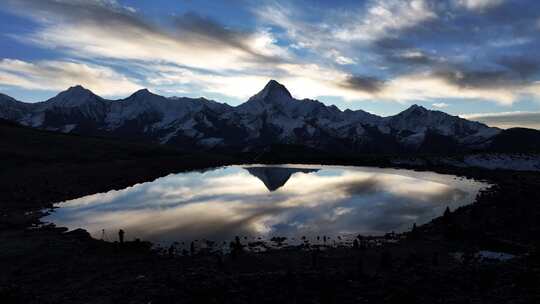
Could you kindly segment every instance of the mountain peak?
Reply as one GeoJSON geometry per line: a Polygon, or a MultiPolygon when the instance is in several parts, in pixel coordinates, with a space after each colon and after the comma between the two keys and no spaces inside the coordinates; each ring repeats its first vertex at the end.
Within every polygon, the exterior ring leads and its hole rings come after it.
{"type": "Polygon", "coordinates": [[[413,104],[408,108],[400,113],[400,114],[404,114],[411,115],[409,114],[420,115],[431,111],[427,109],[422,106],[415,104],[413,104]]]}
{"type": "Polygon", "coordinates": [[[78,84],[76,85],[75,85],[69,88],[70,89],[85,89],[82,85],[78,84]]]}
{"type": "Polygon", "coordinates": [[[85,88],[81,85],[75,85],[70,87],[62,93],[66,92],[71,94],[75,93],[79,94],[80,93],[89,93],[93,94],[91,91],[85,88]]]}
{"type": "Polygon", "coordinates": [[[166,98],[164,97],[156,94],[150,91],[146,88],[143,88],[133,93],[128,99],[132,98],[141,99],[154,99],[158,97],[161,98],[166,98]]]}
{"type": "Polygon", "coordinates": [[[407,109],[415,109],[424,110],[428,110],[422,106],[417,104],[414,104],[412,105],[407,109]]]}
{"type": "Polygon", "coordinates": [[[59,98],[63,100],[72,99],[86,99],[90,97],[94,97],[95,95],[93,92],[88,89],[87,89],[80,85],[75,85],[62,92],[61,92],[54,98],[59,98]]]}
{"type": "Polygon", "coordinates": [[[89,90],[80,85],[75,85],[60,93],[46,102],[52,105],[62,107],[75,107],[80,106],[88,102],[92,102],[102,99],[89,90]]]}
{"type": "Polygon", "coordinates": [[[146,88],[138,90],[132,95],[153,95],[153,93],[152,93],[146,88]]]}
{"type": "Polygon", "coordinates": [[[270,80],[261,91],[252,97],[251,99],[266,100],[273,101],[277,101],[285,99],[287,100],[292,99],[292,96],[285,86],[281,84],[275,80],[270,80]]]}
{"type": "Polygon", "coordinates": [[[273,79],[271,79],[265,86],[265,88],[282,87],[284,87],[284,85],[283,85],[277,81],[273,79]]]}

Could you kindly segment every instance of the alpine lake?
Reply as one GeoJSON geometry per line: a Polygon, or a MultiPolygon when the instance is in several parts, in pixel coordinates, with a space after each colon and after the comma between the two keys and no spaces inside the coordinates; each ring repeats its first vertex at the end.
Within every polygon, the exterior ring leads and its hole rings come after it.
{"type": "Polygon", "coordinates": [[[414,224],[419,225],[424,224],[443,214],[446,208],[454,209],[472,203],[479,191],[489,185],[482,182],[450,175],[399,169],[385,169],[368,167],[331,166],[321,165],[235,165],[200,171],[173,174],[148,182],[134,185],[125,189],[99,193],[60,203],[42,221],[71,229],[84,228],[95,238],[116,242],[120,228],[125,232],[125,240],[139,239],[163,246],[174,244],[186,246],[194,241],[202,247],[209,243],[226,244],[237,236],[243,240],[265,242],[279,238],[290,244],[305,242],[319,243],[328,242],[349,242],[358,235],[379,235],[410,230],[414,224]]]}

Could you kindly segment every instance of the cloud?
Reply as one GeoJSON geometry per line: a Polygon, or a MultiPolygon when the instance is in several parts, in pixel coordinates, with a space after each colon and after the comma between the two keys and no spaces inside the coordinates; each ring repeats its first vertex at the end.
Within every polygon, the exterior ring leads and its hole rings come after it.
{"type": "Polygon", "coordinates": [[[51,90],[63,90],[73,85],[80,84],[94,91],[95,93],[107,96],[113,96],[129,94],[141,87],[137,83],[125,76],[120,74],[109,68],[105,67],[74,62],[64,61],[47,61],[29,62],[11,59],[2,59],[0,62],[0,84],[10,86],[22,87],[28,89],[51,90]]]}
{"type": "Polygon", "coordinates": [[[522,79],[526,79],[532,76],[534,76],[540,72],[540,62],[537,58],[533,58],[521,56],[505,56],[495,61],[500,65],[506,68],[522,79]]]}
{"type": "MultiPolygon", "coordinates": [[[[507,90],[506,86],[461,85],[457,80],[449,81],[447,77],[431,73],[414,73],[402,75],[387,80],[371,76],[356,74],[352,74],[314,64],[297,64],[290,63],[274,65],[273,77],[287,86],[296,98],[315,98],[321,96],[339,96],[349,101],[358,100],[377,100],[404,103],[412,101],[456,98],[491,101],[507,105],[511,104],[525,94],[540,96],[540,88],[536,86],[515,86],[513,91],[507,90]]],[[[268,76],[263,74],[249,73],[228,74],[212,73],[164,64],[154,65],[139,73],[147,76],[147,82],[162,92],[179,93],[190,91],[205,92],[221,94],[241,99],[245,99],[251,96],[263,87],[268,80],[268,76]]],[[[487,82],[478,80],[479,83],[487,82]]]]}
{"type": "Polygon", "coordinates": [[[447,108],[449,105],[446,103],[442,102],[440,103],[433,103],[432,106],[436,108],[447,108]]]}
{"type": "MultiPolygon", "coordinates": [[[[537,64],[529,58],[537,57],[535,52],[507,52],[508,57],[500,58],[501,52],[492,53],[484,51],[483,45],[500,48],[519,46],[532,43],[534,38],[516,36],[516,32],[527,36],[527,31],[520,31],[528,24],[529,16],[506,18],[507,13],[501,13],[498,9],[504,1],[411,1],[375,0],[348,11],[319,12],[323,21],[311,22],[291,6],[278,4],[265,7],[258,14],[264,23],[283,28],[295,47],[303,48],[314,53],[320,53],[340,65],[351,61],[336,59],[343,54],[361,54],[353,63],[358,68],[347,71],[338,68],[334,74],[339,75],[333,83],[341,90],[341,96],[347,99],[366,99],[365,94],[355,95],[354,89],[359,89],[374,99],[403,100],[428,99],[435,95],[440,97],[490,100],[502,104],[511,104],[516,100],[528,95],[537,96],[536,80],[537,64]],[[436,85],[438,92],[409,83],[412,78],[425,85],[436,85]],[[382,74],[385,82],[353,75],[382,74]],[[468,11],[488,9],[482,17],[468,11]],[[403,83],[411,84],[414,89],[404,88],[403,83]],[[506,20],[504,28],[501,23],[502,19],[506,20]],[[456,6],[467,10],[455,10],[456,6]],[[481,54],[475,54],[480,49],[481,54]]],[[[510,12],[522,11],[518,5],[510,8],[510,12]]],[[[346,59],[352,56],[343,55],[346,59]]]]}
{"type": "Polygon", "coordinates": [[[189,41],[194,45],[209,48],[219,46],[229,47],[241,50],[251,55],[257,60],[264,62],[281,62],[283,59],[275,55],[287,55],[276,46],[271,50],[263,47],[271,48],[274,40],[269,31],[263,31],[256,33],[245,31],[238,31],[227,28],[209,18],[200,16],[194,13],[187,13],[179,17],[176,17],[174,23],[176,34],[183,42],[189,41]]]}
{"type": "Polygon", "coordinates": [[[394,59],[397,61],[405,62],[409,64],[429,64],[435,62],[435,60],[430,57],[423,52],[418,50],[403,50],[394,55],[394,59]]]}
{"type": "Polygon", "coordinates": [[[228,28],[208,18],[189,13],[175,18],[169,27],[159,27],[146,20],[140,15],[125,9],[95,1],[76,1],[72,2],[45,0],[41,1],[11,0],[11,7],[19,14],[30,16],[41,24],[42,28],[29,36],[19,38],[42,46],[69,52],[73,56],[93,58],[114,58],[120,60],[139,60],[159,62],[167,62],[194,68],[235,70],[256,67],[257,64],[278,62],[286,59],[287,52],[274,44],[271,35],[266,31],[241,31],[228,28]]]}
{"type": "Polygon", "coordinates": [[[354,16],[353,21],[335,32],[337,38],[345,41],[364,40],[375,40],[387,37],[396,36],[401,30],[413,27],[425,21],[437,18],[437,14],[430,6],[427,1],[421,0],[380,0],[376,1],[370,1],[361,16],[354,16]]]}
{"type": "Polygon", "coordinates": [[[503,0],[456,0],[456,4],[469,10],[473,11],[477,11],[481,12],[487,9],[495,7],[500,5],[505,1],[503,0]]]}
{"type": "Polygon", "coordinates": [[[540,112],[515,111],[513,112],[487,113],[468,114],[460,115],[462,117],[470,120],[474,120],[482,122],[491,126],[502,128],[522,127],[529,128],[540,129],[540,112]]]}
{"type": "Polygon", "coordinates": [[[326,56],[329,58],[333,59],[337,64],[342,65],[349,65],[356,64],[356,60],[352,58],[342,55],[339,51],[335,49],[331,49],[331,50],[327,52],[326,56]]]}
{"type": "Polygon", "coordinates": [[[510,86],[514,84],[516,80],[507,71],[501,70],[482,70],[450,69],[448,70],[441,70],[434,73],[435,77],[442,79],[455,86],[466,89],[469,88],[497,88],[510,86]]]}
{"type": "Polygon", "coordinates": [[[459,98],[464,99],[493,101],[502,104],[510,105],[519,97],[518,92],[509,91],[504,88],[490,87],[477,87],[461,86],[443,77],[429,73],[419,73],[400,76],[386,82],[385,89],[376,95],[384,99],[403,102],[416,100],[427,101],[438,99],[459,98]]]}
{"type": "Polygon", "coordinates": [[[353,76],[346,77],[346,81],[342,85],[343,87],[351,89],[356,90],[372,93],[380,92],[383,88],[384,84],[384,81],[380,79],[374,77],[366,76],[355,75],[353,76]]]}

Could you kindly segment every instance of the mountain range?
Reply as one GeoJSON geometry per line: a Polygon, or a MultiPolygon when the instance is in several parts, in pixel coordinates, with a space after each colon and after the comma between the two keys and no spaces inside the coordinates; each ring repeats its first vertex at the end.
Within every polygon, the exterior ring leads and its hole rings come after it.
{"type": "MultiPolygon", "coordinates": [[[[316,100],[294,98],[286,87],[272,79],[261,91],[242,104],[236,107],[203,98],[164,97],[143,89],[122,100],[107,100],[80,86],[74,86],[43,102],[31,103],[22,102],[0,93],[0,117],[23,125],[46,130],[85,135],[112,137],[170,145],[183,150],[211,150],[249,152],[258,150],[270,145],[292,145],[336,153],[396,153],[407,152],[424,153],[487,150],[502,146],[501,139],[507,138],[506,131],[438,111],[434,111],[415,105],[394,116],[382,117],[360,110],[348,110],[342,111],[335,106],[328,106],[316,100]]],[[[525,136],[517,145],[528,142],[527,137],[538,137],[538,131],[529,130],[525,132],[512,130],[525,136]]],[[[512,136],[513,144],[516,145],[516,137],[512,136]]]]}

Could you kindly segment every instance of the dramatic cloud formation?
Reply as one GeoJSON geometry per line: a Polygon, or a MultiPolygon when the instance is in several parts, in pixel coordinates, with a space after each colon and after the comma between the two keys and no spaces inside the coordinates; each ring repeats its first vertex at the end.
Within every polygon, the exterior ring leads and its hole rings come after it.
{"type": "Polygon", "coordinates": [[[531,0],[512,1],[496,0],[382,0],[342,1],[339,6],[324,2],[307,5],[303,0],[285,1],[229,2],[222,4],[182,3],[162,1],[163,8],[145,2],[137,3],[120,0],[6,0],[0,12],[13,19],[6,20],[0,43],[11,46],[1,51],[0,84],[14,88],[55,90],[78,82],[105,95],[127,94],[130,89],[143,86],[164,94],[210,95],[234,103],[243,101],[258,90],[270,79],[281,81],[299,98],[329,98],[343,107],[361,108],[368,102],[377,113],[390,113],[411,103],[423,103],[439,108],[450,108],[471,113],[464,104],[491,104],[501,112],[533,110],[539,106],[540,92],[540,2],[531,0]],[[23,51],[24,57],[13,51],[7,51],[12,47],[23,51]],[[12,68],[16,62],[20,67],[17,71],[12,68]]]}
{"type": "Polygon", "coordinates": [[[287,55],[277,47],[271,45],[271,38],[267,32],[239,32],[231,30],[209,19],[193,14],[187,14],[174,18],[172,27],[165,29],[151,24],[138,15],[119,7],[99,1],[63,1],[45,0],[41,1],[13,0],[14,6],[20,13],[30,15],[42,24],[42,29],[26,37],[20,37],[48,48],[60,48],[77,56],[140,60],[164,61],[195,68],[212,69],[232,69],[253,68],[256,62],[272,63],[284,60],[277,55],[287,55]]]}
{"type": "Polygon", "coordinates": [[[465,118],[479,121],[488,124],[488,125],[503,128],[520,127],[540,129],[540,112],[521,112],[518,111],[514,112],[488,113],[473,114],[465,115],[460,115],[465,118]]]}
{"type": "Polygon", "coordinates": [[[128,94],[142,87],[133,81],[109,68],[74,62],[60,61],[41,61],[33,63],[17,60],[4,59],[0,61],[0,84],[9,85],[15,85],[23,88],[45,90],[50,89],[63,90],[74,84],[83,83],[90,89],[99,94],[108,95],[121,95],[128,94]]]}

